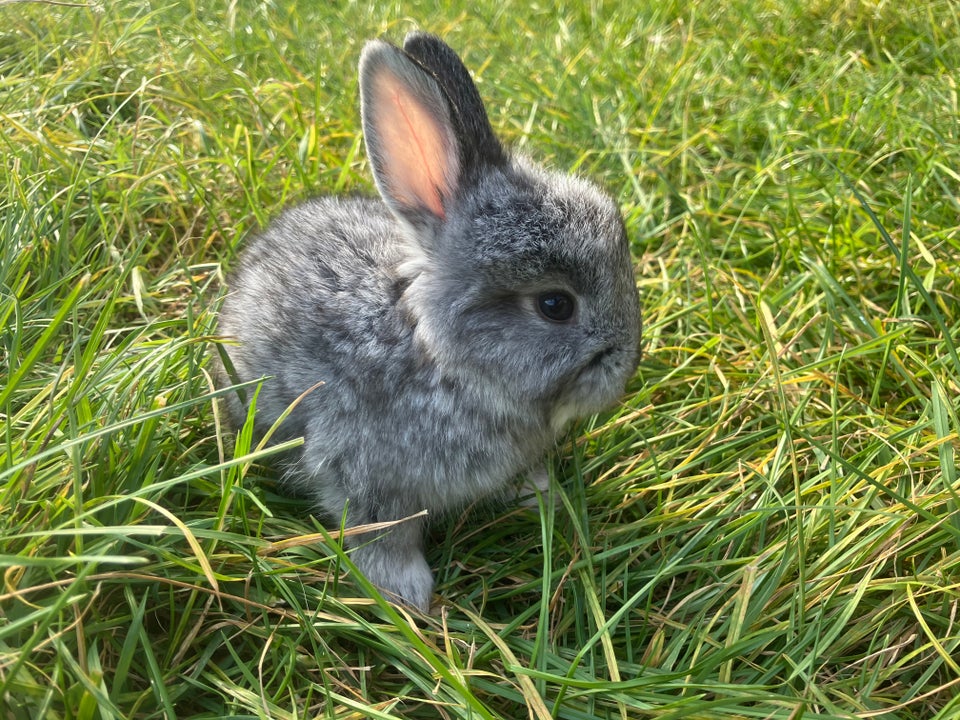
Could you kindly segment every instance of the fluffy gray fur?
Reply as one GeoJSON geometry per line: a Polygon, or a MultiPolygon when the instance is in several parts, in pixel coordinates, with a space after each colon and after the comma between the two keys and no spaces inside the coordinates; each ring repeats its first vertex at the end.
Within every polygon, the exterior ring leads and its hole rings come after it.
{"type": "MultiPolygon", "coordinates": [[[[324,197],[287,209],[245,248],[219,317],[220,334],[236,342],[224,346],[239,382],[265,377],[256,405],[256,431],[265,432],[298,396],[318,383],[281,425],[277,439],[303,436],[304,444],[289,460],[286,480],[311,496],[330,517],[355,525],[401,519],[421,511],[442,512],[495,492],[540,461],[569,421],[598,411],[615,402],[637,366],[640,325],[638,300],[622,218],[612,200],[586,181],[549,172],[505,152],[496,139],[469,73],[450,48],[433,36],[418,33],[407,37],[403,50],[379,40],[367,43],[360,62],[362,120],[368,153],[382,200],[324,197]],[[573,316],[563,321],[548,320],[537,307],[542,292],[565,292],[576,301],[573,316]]],[[[423,553],[423,520],[411,520],[380,534],[350,538],[354,561],[373,583],[423,611],[429,610],[433,579],[423,553]]],[[[247,417],[242,398],[230,395],[227,409],[236,426],[247,417]]],[[[229,384],[226,371],[218,367],[220,383],[229,384]]]]}

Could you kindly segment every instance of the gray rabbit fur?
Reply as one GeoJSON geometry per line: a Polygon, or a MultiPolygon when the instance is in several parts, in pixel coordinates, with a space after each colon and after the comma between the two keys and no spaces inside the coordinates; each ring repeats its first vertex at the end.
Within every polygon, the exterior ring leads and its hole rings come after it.
{"type": "MultiPolygon", "coordinates": [[[[539,464],[569,421],[600,411],[617,400],[637,366],[640,325],[638,298],[623,221],[613,201],[585,180],[550,172],[506,152],[493,133],[479,93],[457,54],[435,36],[414,32],[401,49],[378,39],[365,44],[360,61],[361,116],[367,151],[381,199],[321,197],[286,210],[248,245],[231,277],[218,322],[232,372],[217,364],[219,384],[264,378],[255,409],[255,430],[262,434],[303,393],[319,383],[281,424],[275,440],[304,437],[304,443],[285,463],[285,482],[313,498],[329,518],[351,526],[402,519],[426,509],[431,514],[463,505],[506,488],[514,478],[539,464]]],[[[354,561],[370,581],[400,600],[425,612],[430,608],[433,579],[423,551],[424,519],[418,518],[348,540],[354,561]]],[[[227,405],[232,423],[238,427],[248,416],[242,396],[230,392],[227,405]]]]}

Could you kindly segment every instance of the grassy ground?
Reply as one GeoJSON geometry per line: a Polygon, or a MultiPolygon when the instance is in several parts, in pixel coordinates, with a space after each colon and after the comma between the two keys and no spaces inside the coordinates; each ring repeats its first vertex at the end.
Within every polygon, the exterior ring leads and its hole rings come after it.
{"type": "Polygon", "coordinates": [[[21,720],[69,718],[855,718],[943,720],[960,717],[960,486],[957,476],[960,309],[960,110],[960,22],[956,3],[780,0],[545,4],[504,1],[358,3],[195,2],[0,3],[0,571],[0,718],[21,720]],[[419,23],[461,49],[505,138],[555,166],[591,174],[616,194],[627,218],[645,310],[645,359],[620,409],[573,430],[553,465],[562,501],[539,516],[508,508],[479,508],[436,525],[430,556],[445,609],[435,617],[408,617],[341,576],[349,564],[302,504],[279,496],[269,470],[221,428],[206,367],[222,277],[243,238],[286,203],[316,192],[372,190],[359,136],[355,65],[363,39],[385,33],[397,39],[419,23]]]}

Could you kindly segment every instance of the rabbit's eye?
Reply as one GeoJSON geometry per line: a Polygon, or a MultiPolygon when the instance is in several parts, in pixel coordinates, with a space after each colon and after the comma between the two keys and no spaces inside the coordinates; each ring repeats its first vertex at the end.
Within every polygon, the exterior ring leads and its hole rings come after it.
{"type": "Polygon", "coordinates": [[[562,291],[549,291],[537,295],[537,308],[542,317],[552,322],[563,323],[568,321],[572,318],[575,308],[575,300],[570,294],[562,291]]]}

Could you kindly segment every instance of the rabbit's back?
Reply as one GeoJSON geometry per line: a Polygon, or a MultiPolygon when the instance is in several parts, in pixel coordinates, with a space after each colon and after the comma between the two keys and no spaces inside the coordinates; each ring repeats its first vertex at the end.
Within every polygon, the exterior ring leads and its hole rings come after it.
{"type": "MultiPolygon", "coordinates": [[[[258,396],[258,420],[262,417],[262,432],[302,393],[318,382],[330,383],[335,372],[343,382],[360,381],[370,366],[389,362],[392,367],[406,354],[410,342],[409,329],[396,314],[396,299],[402,290],[399,279],[391,271],[401,253],[398,225],[380,201],[363,198],[316,198],[283,211],[246,249],[242,263],[229,277],[230,290],[220,312],[220,334],[242,346],[244,352],[229,353],[238,378],[244,381],[272,375],[268,388],[258,396]]],[[[296,412],[284,426],[280,437],[296,437],[304,432],[296,412]]],[[[237,402],[229,406],[235,422],[245,418],[245,411],[237,402]]]]}

